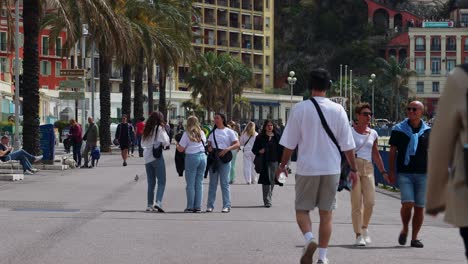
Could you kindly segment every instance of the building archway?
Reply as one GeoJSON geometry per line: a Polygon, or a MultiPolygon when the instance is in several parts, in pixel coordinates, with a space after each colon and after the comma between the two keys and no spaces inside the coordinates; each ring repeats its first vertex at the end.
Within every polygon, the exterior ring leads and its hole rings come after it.
{"type": "Polygon", "coordinates": [[[378,30],[379,33],[382,29],[385,32],[389,27],[389,14],[387,10],[380,8],[375,11],[373,15],[373,23],[374,27],[378,30]]]}

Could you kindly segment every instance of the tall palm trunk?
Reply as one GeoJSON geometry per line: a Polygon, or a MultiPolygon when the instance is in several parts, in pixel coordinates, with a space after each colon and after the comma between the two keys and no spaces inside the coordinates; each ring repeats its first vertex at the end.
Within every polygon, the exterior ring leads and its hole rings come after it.
{"type": "Polygon", "coordinates": [[[154,110],[153,88],[153,69],[154,71],[153,61],[149,61],[147,64],[148,76],[147,75],[148,94],[148,113],[152,113],[154,110]]]}
{"type": "Polygon", "coordinates": [[[110,79],[111,61],[111,57],[106,51],[102,49],[103,45],[100,45],[100,57],[99,61],[100,77],[100,104],[101,116],[99,129],[101,150],[104,152],[110,152],[111,143],[110,126],[111,102],[111,88],[110,79]]]}
{"type": "Polygon", "coordinates": [[[143,48],[140,48],[137,65],[136,66],[135,73],[134,94],[134,117],[136,121],[142,117],[143,117],[143,82],[144,60],[144,52],[143,48]]]}
{"type": "Polygon", "coordinates": [[[123,65],[123,74],[122,79],[123,77],[122,84],[122,114],[126,114],[129,118],[131,115],[131,65],[127,63],[123,65]]]}
{"type": "MultiPolygon", "coordinates": [[[[38,40],[40,25],[40,15],[38,10],[40,10],[40,0],[24,0],[23,5],[24,41],[23,76],[24,97],[23,110],[24,119],[23,126],[23,141],[24,149],[28,152],[35,155],[39,154],[40,150],[39,127],[40,120],[39,117],[39,103],[40,99],[39,90],[39,61],[38,40]]],[[[16,89],[18,89],[18,84],[16,89]]]]}
{"type": "Polygon", "coordinates": [[[166,83],[167,67],[164,65],[160,65],[159,84],[159,110],[163,115],[166,119],[167,115],[167,106],[166,97],[166,83]]]}

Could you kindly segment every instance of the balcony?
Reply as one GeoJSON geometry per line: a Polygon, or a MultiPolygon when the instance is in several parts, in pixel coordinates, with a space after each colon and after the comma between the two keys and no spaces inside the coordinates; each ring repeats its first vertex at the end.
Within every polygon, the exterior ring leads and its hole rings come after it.
{"type": "Polygon", "coordinates": [[[233,8],[240,8],[240,2],[237,0],[231,0],[230,3],[230,7],[233,8]]]}
{"type": "Polygon", "coordinates": [[[215,0],[205,0],[205,4],[210,4],[214,5],[215,4],[215,0]]]}
{"type": "Polygon", "coordinates": [[[254,24],[254,30],[261,31],[263,31],[263,25],[261,24],[254,24]]]}
{"type": "Polygon", "coordinates": [[[245,29],[252,29],[252,24],[248,23],[244,23],[246,24],[242,24],[242,28],[245,29]]]}
{"type": "Polygon", "coordinates": [[[252,47],[252,46],[250,42],[247,42],[243,44],[242,47],[242,48],[247,49],[251,49],[252,47]]]}
{"type": "Polygon", "coordinates": [[[218,40],[218,46],[228,46],[228,41],[226,40],[218,40]]]}
{"type": "Polygon", "coordinates": [[[440,75],[440,69],[436,69],[438,68],[434,69],[431,69],[431,74],[434,75],[440,75]]]}
{"type": "Polygon", "coordinates": [[[425,45],[415,45],[415,50],[418,51],[425,51],[425,45]]]}
{"type": "Polygon", "coordinates": [[[257,50],[261,50],[259,51],[263,50],[263,45],[261,44],[254,44],[254,49],[257,50]]]}
{"type": "Polygon", "coordinates": [[[230,27],[237,28],[239,27],[239,23],[240,22],[231,20],[230,23],[230,27]]]}
{"type": "Polygon", "coordinates": [[[431,51],[440,51],[441,50],[441,46],[439,45],[431,45],[431,51]]]}
{"type": "Polygon", "coordinates": [[[215,23],[215,18],[213,17],[208,16],[206,17],[205,18],[205,24],[210,24],[214,25],[215,23]]]}
{"type": "Polygon", "coordinates": [[[255,64],[254,67],[255,70],[261,70],[259,71],[263,70],[263,64],[255,64]]]}
{"type": "Polygon", "coordinates": [[[219,0],[217,1],[218,5],[219,6],[227,6],[227,0],[219,0]]]}
{"type": "Polygon", "coordinates": [[[232,41],[229,43],[230,47],[232,47],[239,48],[240,44],[238,41],[232,41]]]}
{"type": "Polygon", "coordinates": [[[456,45],[447,45],[446,48],[447,51],[456,51],[456,45]]]}
{"type": "Polygon", "coordinates": [[[1,42],[0,45],[0,51],[5,52],[7,51],[7,43],[5,42],[1,42]]]}
{"type": "Polygon", "coordinates": [[[227,27],[228,25],[228,24],[227,20],[218,20],[218,26],[220,26],[227,27]]]}

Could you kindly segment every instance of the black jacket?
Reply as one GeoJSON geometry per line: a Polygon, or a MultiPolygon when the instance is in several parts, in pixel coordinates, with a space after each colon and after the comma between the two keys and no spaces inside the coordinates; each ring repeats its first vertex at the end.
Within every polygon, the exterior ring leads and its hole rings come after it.
{"type": "MultiPolygon", "coordinates": [[[[268,155],[268,149],[266,149],[266,147],[269,137],[266,135],[262,133],[263,134],[259,134],[256,138],[253,146],[252,151],[256,156],[261,155],[259,152],[260,150],[265,148],[265,153],[264,155],[268,155]]],[[[265,156],[263,160],[264,162],[264,168],[262,172],[259,177],[258,183],[260,184],[264,184],[269,185],[270,183],[270,176],[268,170],[268,163],[267,165],[268,156],[265,156]]],[[[279,143],[281,136],[275,131],[274,130],[274,135],[272,139],[277,145],[277,149],[276,147],[277,152],[278,162],[281,162],[281,158],[284,146],[280,145],[279,143]]],[[[279,183],[275,178],[275,183],[281,186],[284,184],[279,183]]]]}
{"type": "MultiPolygon", "coordinates": [[[[175,161],[176,169],[178,173],[178,174],[181,178],[185,169],[185,153],[179,152],[176,147],[175,152],[175,161]]],[[[175,139],[177,143],[180,142],[181,139],[184,131],[180,131],[179,133],[175,135],[175,139]]]]}

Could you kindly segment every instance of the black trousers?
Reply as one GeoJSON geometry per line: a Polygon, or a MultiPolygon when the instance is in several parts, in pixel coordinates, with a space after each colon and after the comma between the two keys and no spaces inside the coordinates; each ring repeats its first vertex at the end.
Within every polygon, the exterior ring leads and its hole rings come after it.
{"type": "Polygon", "coordinates": [[[468,227],[463,227],[461,228],[460,229],[460,233],[463,239],[465,248],[465,253],[467,260],[468,258],[468,227]]]}

